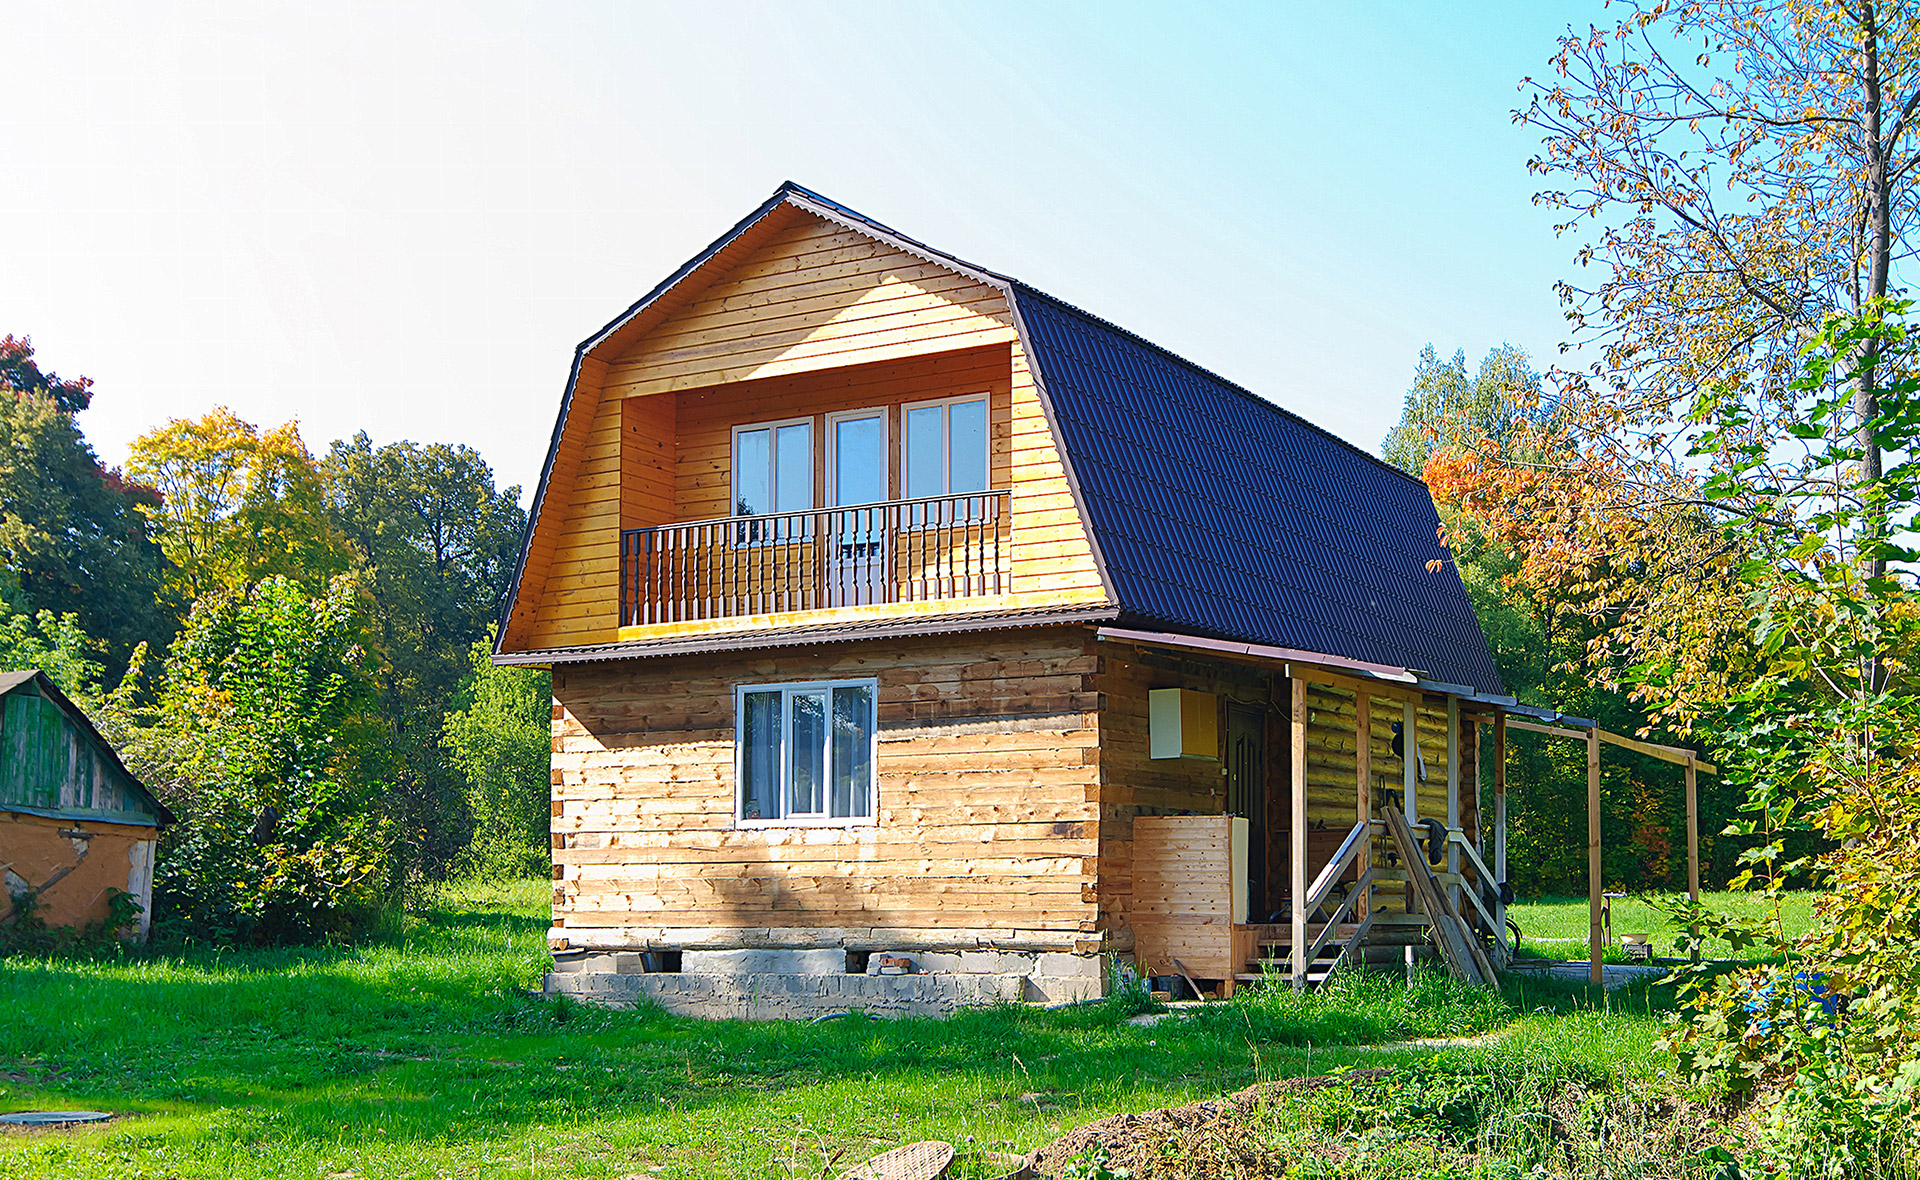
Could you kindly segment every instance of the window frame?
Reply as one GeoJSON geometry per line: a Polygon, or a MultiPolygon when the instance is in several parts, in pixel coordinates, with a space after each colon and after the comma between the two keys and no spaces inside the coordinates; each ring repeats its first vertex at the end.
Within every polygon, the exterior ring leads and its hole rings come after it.
{"type": "Polygon", "coordinates": [[[893,459],[889,435],[891,431],[889,406],[879,405],[834,411],[826,415],[821,446],[823,469],[820,485],[824,502],[820,507],[827,510],[861,507],[890,502],[894,497],[890,494],[892,473],[887,466],[893,459]],[[849,504],[839,503],[840,495],[838,484],[838,425],[843,422],[878,419],[881,437],[878,459],[882,466],[880,474],[881,499],[873,501],[862,501],[849,504]]]}
{"type": "Polygon", "coordinates": [[[879,813],[878,715],[879,693],[877,677],[736,684],[734,688],[734,735],[733,826],[737,829],[861,827],[877,825],[879,813]],[[827,814],[785,815],[775,818],[748,819],[745,815],[746,764],[748,753],[745,740],[747,696],[756,693],[780,692],[780,745],[774,761],[779,770],[778,794],[784,805],[791,789],[789,784],[791,727],[788,701],[794,692],[824,693],[827,700],[827,720],[823,735],[823,796],[831,807],[833,776],[832,700],[835,688],[865,688],[869,694],[870,708],[867,756],[872,778],[868,785],[870,815],[838,817],[827,814]]]}
{"type": "Polygon", "coordinates": [[[780,515],[784,512],[807,512],[817,508],[816,433],[814,416],[804,415],[782,419],[734,425],[731,429],[729,457],[729,483],[730,497],[726,517],[739,517],[740,488],[739,435],[763,429],[769,431],[769,495],[777,501],[778,451],[778,432],[781,428],[802,425],[809,427],[806,449],[808,470],[807,489],[807,505],[803,508],[782,510],[772,505],[767,512],[750,514],[754,516],[780,515]]]}
{"type": "Polygon", "coordinates": [[[940,497],[982,495],[994,491],[992,450],[993,442],[993,409],[991,392],[978,391],[971,393],[905,403],[900,406],[900,427],[898,444],[902,499],[928,498],[909,495],[910,468],[908,447],[911,434],[908,415],[915,409],[942,408],[942,490],[934,495],[940,497]],[[950,406],[974,402],[982,403],[985,420],[985,466],[983,487],[976,491],[958,493],[952,492],[952,434],[950,406]]]}

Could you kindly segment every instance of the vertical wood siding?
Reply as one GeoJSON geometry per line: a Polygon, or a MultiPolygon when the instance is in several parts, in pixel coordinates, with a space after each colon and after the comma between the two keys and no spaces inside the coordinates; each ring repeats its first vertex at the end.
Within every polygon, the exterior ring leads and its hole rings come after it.
{"type": "Polygon", "coordinates": [[[153,817],[152,810],[126,776],[83,729],[74,723],[55,701],[22,688],[0,699],[0,804],[51,810],[89,811],[153,817]]]}

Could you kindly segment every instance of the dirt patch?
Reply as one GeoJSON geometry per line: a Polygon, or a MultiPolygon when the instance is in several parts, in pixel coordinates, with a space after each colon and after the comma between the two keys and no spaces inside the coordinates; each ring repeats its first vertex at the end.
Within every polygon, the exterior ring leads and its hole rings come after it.
{"type": "MultiPolygon", "coordinates": [[[[1098,1120],[1073,1130],[1035,1151],[1030,1164],[1040,1177],[1057,1178],[1076,1160],[1099,1157],[1110,1170],[1124,1169],[1136,1180],[1271,1180],[1297,1174],[1308,1157],[1331,1175],[1371,1176],[1385,1159],[1377,1153],[1424,1142],[1419,1154],[1430,1165],[1469,1170],[1494,1158],[1475,1155],[1490,1142],[1466,1127],[1430,1124],[1425,1130],[1391,1121],[1392,1132],[1378,1139],[1351,1123],[1330,1134],[1300,1123],[1290,1100],[1336,1088],[1349,1090],[1372,1105],[1397,1092],[1385,1088],[1418,1083],[1394,1069],[1371,1069],[1258,1084],[1220,1099],[1098,1120]]],[[[1572,1082],[1536,1097],[1539,1105],[1521,1119],[1531,1128],[1545,1131],[1545,1141],[1534,1140],[1532,1151],[1546,1150],[1549,1174],[1575,1176],[1615,1172],[1660,1178],[1682,1174],[1681,1162],[1709,1144],[1733,1146],[1742,1140],[1740,1111],[1671,1099],[1634,1100],[1616,1091],[1572,1082]]]]}
{"type": "Polygon", "coordinates": [[[1218,1177],[1279,1177],[1288,1172],[1288,1158],[1267,1144],[1267,1137],[1258,1133],[1258,1116],[1279,1096],[1304,1094],[1328,1087],[1368,1084],[1391,1076],[1391,1070],[1369,1069],[1333,1076],[1299,1077],[1257,1084],[1225,1097],[1172,1108],[1112,1116],[1077,1128],[1035,1151],[1031,1166],[1043,1177],[1058,1177],[1068,1164],[1092,1151],[1104,1150],[1110,1168],[1125,1168],[1141,1180],[1172,1173],[1167,1166],[1172,1163],[1181,1177],[1208,1180],[1218,1177]],[[1167,1158],[1177,1148],[1177,1164],[1167,1158]]]}

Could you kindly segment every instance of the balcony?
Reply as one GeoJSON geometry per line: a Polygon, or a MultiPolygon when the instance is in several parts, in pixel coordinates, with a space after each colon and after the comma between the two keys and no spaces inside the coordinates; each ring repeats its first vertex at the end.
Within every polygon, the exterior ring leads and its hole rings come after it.
{"type": "Polygon", "coordinates": [[[1007,555],[1008,491],[999,490],[679,523],[621,531],[620,626],[642,626],[834,608],[995,596],[1010,591],[1007,555]]]}

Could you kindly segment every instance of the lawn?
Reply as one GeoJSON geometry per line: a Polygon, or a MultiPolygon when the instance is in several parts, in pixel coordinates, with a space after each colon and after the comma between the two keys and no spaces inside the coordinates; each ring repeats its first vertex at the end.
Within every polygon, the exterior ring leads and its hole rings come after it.
{"type": "MultiPolygon", "coordinates": [[[[1551,897],[1522,901],[1509,907],[1509,915],[1521,928],[1523,949],[1553,958],[1585,959],[1589,932],[1589,902],[1585,896],[1574,898],[1551,897]]],[[[1646,933],[1654,936],[1655,954],[1674,955],[1679,931],[1671,925],[1666,912],[1653,903],[1657,900],[1672,900],[1685,894],[1636,895],[1611,899],[1612,926],[1615,934],[1646,933]]],[[[1716,913],[1740,918],[1759,928],[1771,922],[1766,896],[1752,892],[1702,893],[1702,903],[1716,913]]],[[[1780,920],[1787,937],[1796,938],[1812,927],[1812,892],[1795,892],[1782,894],[1780,920]]],[[[1704,952],[1711,958],[1759,957],[1765,953],[1761,948],[1750,948],[1739,954],[1719,940],[1709,940],[1704,952]]],[[[1616,944],[1608,953],[1610,960],[1622,957],[1616,944]]]]}
{"type": "Polygon", "coordinates": [[[1489,1046],[1411,1049],[1388,1042],[1502,1030],[1494,1044],[1614,1079],[1654,1079],[1657,991],[1598,998],[1578,987],[1512,982],[1505,993],[1471,992],[1431,975],[1410,990],[1393,975],[1362,977],[1322,997],[1272,991],[1150,1027],[1128,1025],[1116,1004],[1047,1012],[1019,1007],[969,1013],[947,1021],[846,1018],[814,1024],[699,1023],[650,1011],[610,1012],[528,996],[542,970],[546,883],[447,891],[417,913],[402,935],[360,948],[128,956],[120,959],[0,960],[0,1109],[100,1108],[121,1116],[96,1130],[0,1133],[0,1174],[12,1177],[664,1177],[833,1175],[884,1147],[928,1136],[1028,1150],[1091,1118],[1211,1098],[1255,1081],[1322,1073],[1343,1065],[1488,1054],[1489,1046]]]}

